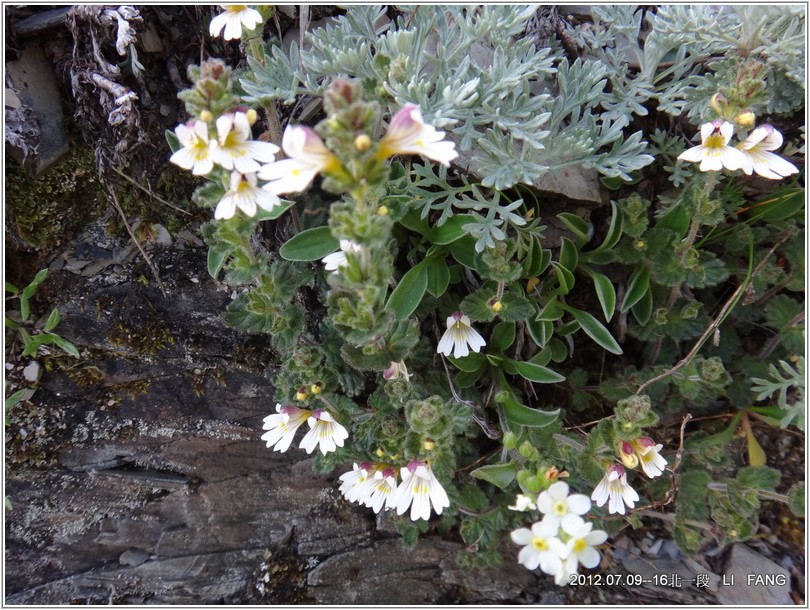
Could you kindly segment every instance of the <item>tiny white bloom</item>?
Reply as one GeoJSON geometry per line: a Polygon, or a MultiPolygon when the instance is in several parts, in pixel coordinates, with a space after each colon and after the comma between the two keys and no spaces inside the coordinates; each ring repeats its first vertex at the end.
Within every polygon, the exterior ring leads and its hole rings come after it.
{"type": "MultiPolygon", "coordinates": [[[[584,521],[580,516],[566,520],[562,525],[563,530],[571,537],[567,540],[564,558],[565,573],[570,574],[577,573],[578,563],[587,568],[594,568],[600,563],[600,554],[594,547],[604,543],[608,536],[606,532],[601,530],[592,531],[593,523],[584,521]]],[[[566,578],[562,583],[558,582],[557,584],[565,584],[570,579],[566,578]]]]}
{"type": "Polygon", "coordinates": [[[649,436],[634,440],[631,444],[644,472],[648,477],[653,478],[663,474],[667,464],[666,459],[661,456],[659,452],[663,448],[663,444],[656,444],[649,436]]]}
{"type": "Polygon", "coordinates": [[[449,167],[451,161],[458,156],[454,142],[443,140],[444,132],[437,131],[433,126],[425,124],[418,105],[407,104],[393,116],[386,134],[380,141],[378,157],[384,159],[397,154],[420,154],[449,167]]]}
{"type": "Polygon", "coordinates": [[[743,169],[749,176],[752,172],[769,179],[779,179],[796,173],[800,171],[791,163],[770,151],[777,150],[782,146],[783,140],[781,133],[769,125],[763,125],[753,130],[739,147],[743,153],[749,160],[749,165],[743,169]]]}
{"type": "Polygon", "coordinates": [[[523,546],[518,555],[518,562],[531,571],[539,567],[544,573],[557,576],[562,570],[562,557],[565,552],[565,545],[557,537],[558,525],[545,520],[533,524],[531,529],[523,528],[511,532],[510,537],[514,543],[523,546]]]}
{"type": "Polygon", "coordinates": [[[346,499],[352,502],[357,502],[364,504],[367,502],[374,490],[374,481],[373,477],[376,471],[376,466],[370,462],[364,462],[359,465],[354,462],[353,470],[343,474],[339,478],[342,482],[339,489],[346,499]]]}
{"type": "Polygon", "coordinates": [[[257,206],[269,211],[281,203],[278,197],[258,187],[255,172],[244,175],[237,171],[233,171],[230,178],[230,188],[218,203],[215,212],[215,219],[231,219],[238,208],[249,217],[256,216],[257,206]]]}
{"type": "Polygon", "coordinates": [[[472,327],[469,317],[459,312],[455,312],[453,315],[447,318],[447,328],[439,342],[437,348],[437,352],[449,357],[452,351],[454,358],[462,358],[470,354],[470,348],[475,352],[480,352],[480,349],[486,345],[486,343],[482,336],[472,327]]]}
{"type": "Polygon", "coordinates": [[[321,139],[313,129],[303,126],[288,126],[285,130],[282,140],[282,149],[289,158],[271,163],[262,167],[259,173],[260,179],[270,181],[262,187],[276,194],[292,193],[305,190],[314,179],[318,173],[337,169],[340,165],[339,161],[325,145],[321,139]]]}
{"type": "Polygon", "coordinates": [[[214,17],[210,23],[209,30],[211,36],[218,36],[224,28],[223,38],[226,40],[240,39],[243,27],[248,30],[252,30],[263,21],[261,14],[257,10],[250,8],[246,5],[220,5],[224,12],[214,17]]]}
{"type": "Polygon", "coordinates": [[[331,451],[335,451],[337,447],[342,447],[345,441],[348,437],[348,432],[345,427],[335,421],[331,415],[327,412],[322,410],[315,410],[307,420],[310,429],[301,441],[299,447],[305,449],[309,455],[317,445],[322,453],[325,454],[331,451]]]}
{"type": "Polygon", "coordinates": [[[537,506],[533,500],[528,496],[519,493],[516,497],[515,504],[507,507],[511,510],[523,512],[530,510],[536,510],[537,506]]]}
{"type": "Polygon", "coordinates": [[[237,112],[221,116],[216,121],[217,139],[213,141],[212,148],[213,159],[216,163],[229,170],[235,170],[245,174],[257,172],[261,167],[260,163],[268,163],[273,161],[279,149],[275,144],[253,140],[249,120],[245,112],[237,112]]]}
{"type": "Polygon", "coordinates": [[[441,514],[444,508],[450,505],[448,496],[430,468],[429,464],[416,460],[412,460],[407,467],[402,467],[400,471],[402,482],[391,494],[388,501],[388,506],[395,508],[398,515],[402,514],[411,506],[410,518],[415,521],[419,519],[429,520],[431,511],[431,504],[436,514],[441,514]]]}
{"type": "Polygon", "coordinates": [[[397,488],[396,477],[396,471],[391,467],[380,470],[379,468],[373,475],[373,491],[364,504],[378,513],[384,506],[388,509],[393,508],[391,504],[391,498],[394,492],[397,488]]]}
{"type": "Polygon", "coordinates": [[[276,408],[277,414],[271,414],[264,419],[263,429],[269,431],[262,435],[261,439],[266,441],[268,448],[273,447],[275,451],[284,452],[288,449],[297,430],[307,419],[311,413],[309,410],[299,408],[292,406],[283,406],[277,403],[276,408]]]}
{"type": "Polygon", "coordinates": [[[175,132],[182,148],[171,155],[170,161],[185,169],[191,170],[194,175],[204,175],[210,173],[213,168],[212,146],[209,137],[207,124],[202,121],[195,121],[185,125],[181,124],[176,127],[175,132]]]}
{"type": "Polygon", "coordinates": [[[588,497],[582,494],[569,495],[569,487],[567,483],[558,481],[540,494],[537,501],[537,507],[545,516],[544,520],[548,520],[552,524],[560,524],[565,520],[571,517],[577,517],[586,513],[591,509],[591,502],[588,497]]]}
{"type": "Polygon", "coordinates": [[[361,247],[351,240],[345,239],[340,239],[340,250],[321,258],[325,266],[325,270],[335,272],[341,267],[347,265],[346,253],[349,252],[355,253],[359,252],[361,247]]]}
{"type": "Polygon", "coordinates": [[[614,513],[625,514],[625,503],[630,508],[634,508],[634,503],[639,500],[638,494],[627,482],[627,473],[621,465],[614,464],[607,469],[603,478],[597,486],[592,494],[591,498],[597,505],[601,507],[609,500],[609,513],[614,513]]]}
{"type": "Polygon", "coordinates": [[[724,167],[730,170],[735,170],[748,167],[749,161],[741,151],[734,147],[728,145],[734,129],[730,122],[714,121],[701,125],[700,130],[702,141],[700,145],[688,149],[679,155],[678,159],[691,162],[700,162],[699,171],[719,171],[724,167]]]}

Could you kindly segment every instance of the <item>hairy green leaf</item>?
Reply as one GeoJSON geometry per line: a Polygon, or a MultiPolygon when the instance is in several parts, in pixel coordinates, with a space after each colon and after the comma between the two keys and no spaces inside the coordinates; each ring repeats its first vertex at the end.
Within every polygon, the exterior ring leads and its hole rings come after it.
{"type": "Polygon", "coordinates": [[[280,247],[279,253],[284,259],[292,261],[313,261],[318,260],[338,250],[339,246],[338,240],[333,237],[328,226],[323,226],[304,230],[297,234],[280,247]]]}

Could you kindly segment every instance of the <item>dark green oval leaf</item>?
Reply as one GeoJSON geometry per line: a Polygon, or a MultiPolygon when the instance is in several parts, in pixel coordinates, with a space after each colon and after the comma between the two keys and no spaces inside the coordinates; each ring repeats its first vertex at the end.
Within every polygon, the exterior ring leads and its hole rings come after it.
{"type": "Polygon", "coordinates": [[[490,339],[492,346],[502,351],[507,350],[514,342],[516,335],[516,327],[515,322],[502,321],[495,326],[492,332],[490,339]]]}
{"type": "Polygon", "coordinates": [[[449,357],[450,362],[460,370],[466,372],[474,372],[479,370],[487,363],[485,354],[473,352],[467,356],[462,358],[449,357]]]}
{"type": "Polygon", "coordinates": [[[555,296],[545,306],[536,317],[536,321],[543,322],[552,322],[558,320],[563,316],[564,312],[563,307],[555,296]]]}
{"type": "Polygon", "coordinates": [[[574,275],[566,268],[557,262],[553,261],[552,260],[551,265],[554,271],[559,284],[559,287],[552,292],[560,294],[565,294],[569,293],[575,282],[574,275]]]}
{"type": "Polygon", "coordinates": [[[506,489],[515,479],[517,470],[517,466],[513,461],[505,464],[497,464],[489,465],[478,468],[470,473],[473,477],[486,481],[501,489],[506,489]]]}
{"type": "Polygon", "coordinates": [[[76,358],[80,357],[79,351],[75,345],[71,342],[67,340],[62,337],[54,335],[55,338],[54,343],[70,355],[76,358]]]}
{"type": "Polygon", "coordinates": [[[602,274],[589,269],[585,269],[593,281],[596,294],[602,308],[605,320],[609,322],[613,315],[615,310],[616,300],[616,295],[615,288],[609,278],[602,274]]]}
{"type": "Polygon", "coordinates": [[[207,263],[208,271],[212,278],[216,279],[230,255],[231,249],[225,246],[218,245],[210,248],[208,252],[207,263]]]}
{"type": "Polygon", "coordinates": [[[544,348],[547,342],[553,335],[553,324],[549,321],[530,320],[527,321],[527,328],[532,339],[539,348],[544,348]]]}
{"type": "Polygon", "coordinates": [[[480,262],[480,254],[475,249],[475,239],[470,236],[465,236],[460,239],[452,243],[450,248],[453,258],[462,265],[470,269],[479,270],[480,262]]]}
{"type": "Polygon", "coordinates": [[[279,205],[275,206],[270,211],[259,208],[257,214],[257,220],[261,221],[278,219],[280,217],[289,209],[295,205],[295,202],[290,200],[282,200],[279,205]]]}
{"type": "Polygon", "coordinates": [[[561,265],[571,272],[575,270],[577,266],[579,258],[577,247],[571,240],[565,237],[561,237],[561,246],[559,258],[559,261],[561,265]]]}
{"type": "Polygon", "coordinates": [[[584,311],[571,307],[566,307],[566,310],[570,312],[580,326],[592,339],[606,350],[615,354],[623,354],[622,350],[610,333],[594,316],[584,311]]]}
{"type": "Polygon", "coordinates": [[[587,222],[577,215],[570,213],[564,212],[556,215],[576,237],[583,243],[587,242],[588,238],[589,228],[587,222]]]}
{"type": "Polygon", "coordinates": [[[469,372],[465,371],[461,371],[456,374],[454,380],[456,385],[461,388],[470,388],[475,384],[482,375],[482,371],[475,371],[469,372]]]}
{"type": "Polygon", "coordinates": [[[538,364],[527,362],[511,361],[517,373],[526,379],[536,383],[557,383],[565,380],[565,377],[552,370],[538,364]]]}
{"type": "Polygon", "coordinates": [[[306,262],[318,260],[338,250],[339,246],[338,240],[333,237],[328,226],[323,226],[304,230],[293,237],[280,247],[279,253],[284,259],[292,261],[302,261],[306,262]]]}
{"type": "Polygon", "coordinates": [[[650,318],[652,313],[653,305],[652,293],[649,289],[643,296],[631,309],[633,316],[642,326],[646,325],[650,318]]]}
{"type": "MultiPolygon", "coordinates": [[[[612,213],[611,222],[602,244],[592,251],[593,253],[602,252],[612,249],[617,244],[621,237],[622,233],[622,213],[615,202],[611,200],[612,213]]],[[[590,252],[584,255],[591,254],[590,252]]]]}
{"type": "Polygon", "coordinates": [[[503,405],[505,414],[507,418],[511,423],[528,427],[544,427],[553,423],[559,416],[560,409],[548,412],[530,408],[516,401],[506,401],[503,405]]]}
{"type": "Polygon", "coordinates": [[[386,305],[386,308],[394,312],[397,320],[403,320],[410,316],[420,303],[427,289],[428,281],[427,263],[422,262],[409,270],[402,278],[399,283],[390,296],[386,305]]]}
{"type": "Polygon", "coordinates": [[[750,219],[762,219],[767,222],[773,222],[786,219],[791,217],[797,213],[804,207],[805,197],[805,192],[803,188],[789,188],[781,189],[765,199],[758,202],[750,207],[746,210],[751,212],[750,219]]]}
{"type": "Polygon", "coordinates": [[[54,308],[47,320],[43,329],[46,333],[52,330],[59,324],[60,320],[60,313],[58,308],[54,308]]]}
{"type": "Polygon", "coordinates": [[[643,298],[650,288],[650,271],[646,266],[642,265],[641,267],[637,268],[628,281],[628,288],[621,306],[619,310],[623,313],[627,311],[643,298]]]}
{"type": "Polygon", "coordinates": [[[428,261],[428,280],[427,291],[436,298],[442,296],[446,291],[450,281],[450,271],[445,258],[435,258],[428,261]]]}
{"type": "Polygon", "coordinates": [[[172,153],[176,152],[182,148],[182,146],[175,132],[167,129],[165,132],[165,137],[168,145],[172,153]]]}

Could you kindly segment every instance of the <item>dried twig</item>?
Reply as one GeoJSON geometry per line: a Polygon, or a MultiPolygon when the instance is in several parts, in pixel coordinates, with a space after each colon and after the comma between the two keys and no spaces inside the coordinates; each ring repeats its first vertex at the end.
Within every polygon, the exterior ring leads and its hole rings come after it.
{"type": "MultiPolygon", "coordinates": [[[[637,390],[635,394],[639,395],[648,387],[652,384],[668,377],[684,366],[689,363],[702,347],[709,336],[716,332],[730,310],[736,303],[741,293],[747,289],[749,282],[742,282],[723,306],[717,315],[694,345],[688,354],[670,369],[659,375],[643,383],[637,390]]],[[[780,240],[775,243],[752,272],[750,277],[756,276],[779,246],[783,244],[791,236],[783,236],[780,240]]]]}
{"type": "Polygon", "coordinates": [[[120,216],[124,225],[132,240],[149,266],[164,297],[168,298],[167,290],[160,277],[158,270],[134,233],[116,196],[113,188],[108,186],[108,191],[110,194],[113,204],[120,216]]]}
{"type": "Polygon", "coordinates": [[[111,169],[120,176],[122,177],[157,201],[177,211],[190,216],[193,214],[165,200],[151,191],[151,190],[143,186],[136,181],[119,170],[112,165],[108,165],[109,169],[111,169]]]}

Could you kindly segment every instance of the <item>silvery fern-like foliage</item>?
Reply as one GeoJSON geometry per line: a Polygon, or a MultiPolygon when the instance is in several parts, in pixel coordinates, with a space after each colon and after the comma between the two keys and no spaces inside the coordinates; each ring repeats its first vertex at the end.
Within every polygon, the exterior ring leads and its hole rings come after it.
{"type": "Polygon", "coordinates": [[[795,425],[801,430],[805,430],[805,401],[804,394],[805,390],[804,357],[798,357],[795,367],[784,361],[779,360],[779,370],[773,363],[769,367],[769,379],[752,378],[753,385],[752,389],[756,394],[756,400],[762,400],[777,394],[778,398],[778,406],[787,413],[780,422],[781,427],[786,427],[795,421],[795,425]],[[788,394],[789,390],[793,390],[792,401],[788,401],[788,394]]]}
{"type": "MultiPolygon", "coordinates": [[[[573,164],[592,167],[606,175],[629,179],[630,173],[652,162],[639,132],[625,138],[630,113],[646,113],[640,102],[630,107],[619,102],[630,79],[619,77],[610,94],[606,90],[616,68],[598,58],[569,62],[557,47],[537,48],[532,38],[523,33],[537,9],[532,6],[422,6],[393,22],[386,19],[383,8],[375,6],[349,6],[346,14],[307,34],[303,51],[293,44],[287,57],[276,46],[267,53],[261,66],[255,61],[241,81],[247,102],[292,101],[302,94],[320,95],[333,78],[350,76],[362,79],[365,94],[392,112],[407,103],[419,104],[426,122],[449,132],[462,152],[469,151],[472,174],[480,175],[483,186],[501,190],[522,183],[532,183],[545,172],[573,164]]],[[[492,198],[476,197],[466,204],[481,215],[483,244],[498,235],[497,221],[505,222],[492,198]]],[[[430,209],[440,210],[442,221],[449,216],[446,200],[431,200],[430,209]]],[[[424,190],[443,185],[420,175],[419,185],[424,190]]]]}
{"type": "Polygon", "coordinates": [[[719,90],[715,76],[740,58],[753,57],[763,62],[768,68],[767,80],[770,85],[767,111],[774,113],[790,112],[801,108],[804,102],[805,62],[805,9],[799,6],[770,4],[753,6],[668,5],[646,12],[633,5],[596,5],[591,8],[595,26],[572,31],[578,42],[591,54],[610,66],[611,91],[616,94],[615,110],[619,112],[639,112],[638,107],[650,99],[656,100],[659,109],[676,116],[687,110],[691,122],[698,123],[707,119],[709,98],[719,90]],[[622,73],[630,65],[634,70],[622,73]]]}

